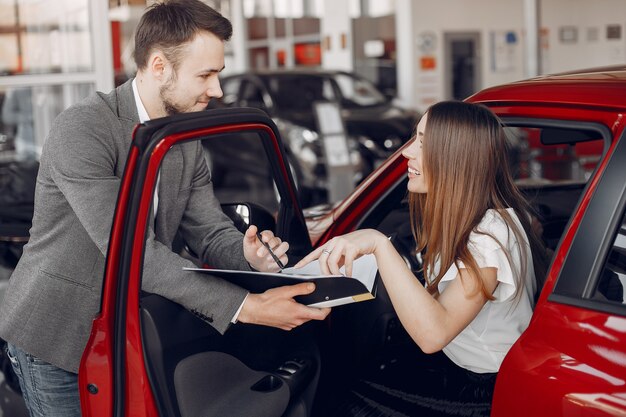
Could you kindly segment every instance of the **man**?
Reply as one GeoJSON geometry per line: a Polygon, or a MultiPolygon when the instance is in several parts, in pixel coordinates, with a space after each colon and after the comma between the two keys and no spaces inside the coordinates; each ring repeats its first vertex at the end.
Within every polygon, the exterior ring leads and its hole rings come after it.
{"type": "MultiPolygon", "coordinates": [[[[56,120],[44,145],[39,172],[30,242],[12,276],[0,313],[0,336],[9,342],[8,352],[20,382],[31,416],[80,416],[80,407],[76,373],[90,332],[92,319],[99,309],[105,258],[116,198],[134,126],[137,122],[178,113],[203,110],[211,98],[222,96],[218,75],[224,67],[224,42],[230,38],[232,29],[229,21],[198,0],[174,0],[152,6],[142,17],[135,34],[135,59],[138,69],[136,77],[108,94],[97,93],[63,112],[56,120]]],[[[243,237],[221,211],[212,191],[210,176],[199,142],[191,142],[169,152],[160,169],[158,191],[155,200],[155,219],[146,242],[143,288],[178,302],[223,332],[235,321],[291,329],[312,319],[323,320],[330,310],[309,308],[294,301],[294,296],[311,292],[315,287],[310,284],[276,288],[261,294],[253,294],[222,280],[181,270],[192,264],[171,251],[172,241],[177,231],[181,232],[187,244],[206,263],[222,268],[276,271],[277,265],[255,236],[256,227],[251,226],[243,237]]],[[[286,262],[287,244],[266,230],[262,237],[273,249],[282,262],[286,262]]]]}

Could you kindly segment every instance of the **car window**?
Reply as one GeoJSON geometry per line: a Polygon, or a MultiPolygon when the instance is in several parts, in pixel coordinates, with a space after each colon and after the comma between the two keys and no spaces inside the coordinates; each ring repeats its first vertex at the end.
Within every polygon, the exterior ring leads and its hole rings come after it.
{"type": "Polygon", "coordinates": [[[232,105],[236,104],[238,98],[239,88],[241,84],[241,78],[232,78],[225,80],[221,81],[221,87],[223,92],[223,96],[221,99],[222,102],[227,105],[232,105]]]}
{"type": "Polygon", "coordinates": [[[625,295],[624,290],[626,287],[626,215],[624,215],[619,225],[615,238],[599,279],[597,285],[594,295],[594,299],[624,304],[625,295]]]}
{"type": "MultiPolygon", "coordinates": [[[[542,139],[548,143],[552,137],[553,143],[568,139],[553,139],[557,134],[574,139],[580,139],[581,129],[575,126],[568,127],[567,121],[558,131],[551,125],[545,127],[505,126],[506,139],[509,145],[509,162],[517,183],[535,211],[536,216],[534,224],[548,251],[549,258],[553,256],[579,201],[586,184],[602,155],[605,144],[601,134],[589,137],[588,141],[578,142],[570,145],[561,143],[552,145],[542,143],[542,139]]],[[[363,219],[358,228],[375,228],[389,236],[395,236],[392,240],[407,262],[414,263],[415,257],[415,244],[410,231],[409,212],[406,202],[406,176],[385,193],[363,219]]]]}
{"type": "Polygon", "coordinates": [[[336,101],[336,97],[330,81],[326,78],[317,75],[295,74],[293,75],[269,76],[266,79],[268,89],[277,107],[284,110],[297,110],[312,111],[312,104],[316,101],[336,101]]]}
{"type": "Polygon", "coordinates": [[[248,202],[258,204],[273,214],[277,212],[279,203],[279,198],[268,159],[258,134],[254,132],[217,135],[202,141],[206,159],[210,169],[214,192],[221,204],[227,204],[248,202]]]}
{"type": "Polygon", "coordinates": [[[569,138],[574,140],[578,131],[574,129],[559,129],[534,127],[506,127],[505,131],[509,148],[509,160],[513,170],[513,174],[518,183],[587,181],[600,159],[604,145],[603,139],[599,134],[594,138],[582,142],[549,145],[542,142],[548,137],[552,138],[558,134],[558,142],[567,142],[569,138]]]}
{"type": "Polygon", "coordinates": [[[341,92],[342,98],[342,103],[347,106],[373,106],[383,104],[387,101],[383,94],[378,91],[375,86],[365,79],[358,78],[345,74],[337,74],[334,77],[341,92]]]}
{"type": "Polygon", "coordinates": [[[240,100],[241,105],[245,107],[251,107],[258,108],[264,110],[268,109],[263,98],[263,92],[260,86],[255,83],[248,81],[244,81],[243,83],[241,95],[240,100]]]}

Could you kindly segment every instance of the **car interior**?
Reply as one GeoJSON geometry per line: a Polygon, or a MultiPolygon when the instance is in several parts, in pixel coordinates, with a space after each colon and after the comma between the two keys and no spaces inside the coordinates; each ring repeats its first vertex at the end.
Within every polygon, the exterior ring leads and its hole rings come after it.
{"type": "MultiPolygon", "coordinates": [[[[550,262],[556,249],[601,154],[609,148],[610,136],[603,129],[587,130],[565,124],[558,127],[543,128],[517,123],[506,128],[510,147],[510,156],[516,181],[534,209],[540,236],[544,242],[550,262]]],[[[342,369],[328,378],[321,377],[320,394],[328,396],[323,402],[319,401],[315,405],[324,404],[323,409],[325,413],[339,406],[346,391],[352,389],[353,383],[360,379],[366,379],[372,383],[383,384],[385,374],[390,367],[410,366],[424,355],[402,327],[383,285],[378,276],[378,292],[375,299],[364,303],[349,304],[332,312],[329,339],[334,342],[329,354],[323,350],[322,359],[324,364],[331,360],[331,369],[342,369]],[[332,388],[323,385],[330,384],[332,388]]],[[[410,227],[408,198],[406,190],[407,179],[403,176],[378,202],[356,228],[375,228],[391,238],[393,244],[419,280],[424,283],[420,259],[410,227]]],[[[536,296],[542,291],[540,287],[536,296]]]]}
{"type": "MultiPolygon", "coordinates": [[[[185,417],[202,415],[211,416],[245,415],[266,416],[305,417],[310,415],[320,373],[320,357],[315,335],[321,324],[311,323],[289,332],[267,327],[235,323],[223,336],[215,330],[206,321],[174,302],[155,294],[142,293],[140,303],[145,358],[151,384],[162,415],[185,417]]],[[[208,164],[211,168],[215,190],[225,212],[243,233],[252,223],[262,230],[283,230],[290,225],[277,225],[275,214],[284,209],[280,202],[284,191],[276,185],[262,136],[255,131],[211,136],[202,142],[208,164]]],[[[185,244],[181,236],[175,249],[199,266],[206,267],[185,244]]]]}

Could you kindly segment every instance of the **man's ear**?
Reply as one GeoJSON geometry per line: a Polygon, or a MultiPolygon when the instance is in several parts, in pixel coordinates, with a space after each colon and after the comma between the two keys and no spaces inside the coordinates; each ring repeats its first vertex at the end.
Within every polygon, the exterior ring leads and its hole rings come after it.
{"type": "Polygon", "coordinates": [[[160,51],[155,51],[150,55],[147,66],[150,72],[152,73],[153,77],[159,80],[163,80],[165,78],[165,74],[167,69],[168,61],[160,51]]]}

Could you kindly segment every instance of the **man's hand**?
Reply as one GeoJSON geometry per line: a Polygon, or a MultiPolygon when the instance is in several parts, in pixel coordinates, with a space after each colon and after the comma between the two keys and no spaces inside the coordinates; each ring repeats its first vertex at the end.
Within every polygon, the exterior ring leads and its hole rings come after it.
{"type": "Polygon", "coordinates": [[[306,306],[295,301],[292,297],[308,294],[314,291],[315,287],[314,283],[302,283],[294,285],[279,287],[268,290],[260,294],[249,294],[238,317],[239,322],[276,327],[285,330],[290,330],[310,320],[323,320],[330,312],[331,308],[315,308],[306,306]]]}
{"type": "MultiPolygon", "coordinates": [[[[257,231],[257,227],[253,225],[246,230],[243,241],[244,257],[251,267],[258,271],[267,272],[276,272],[280,270],[280,267],[272,257],[268,251],[258,239],[256,235],[257,231]]],[[[288,242],[283,242],[270,231],[261,232],[263,241],[267,243],[274,253],[281,261],[286,266],[288,259],[286,253],[289,247],[288,242]]]]}

